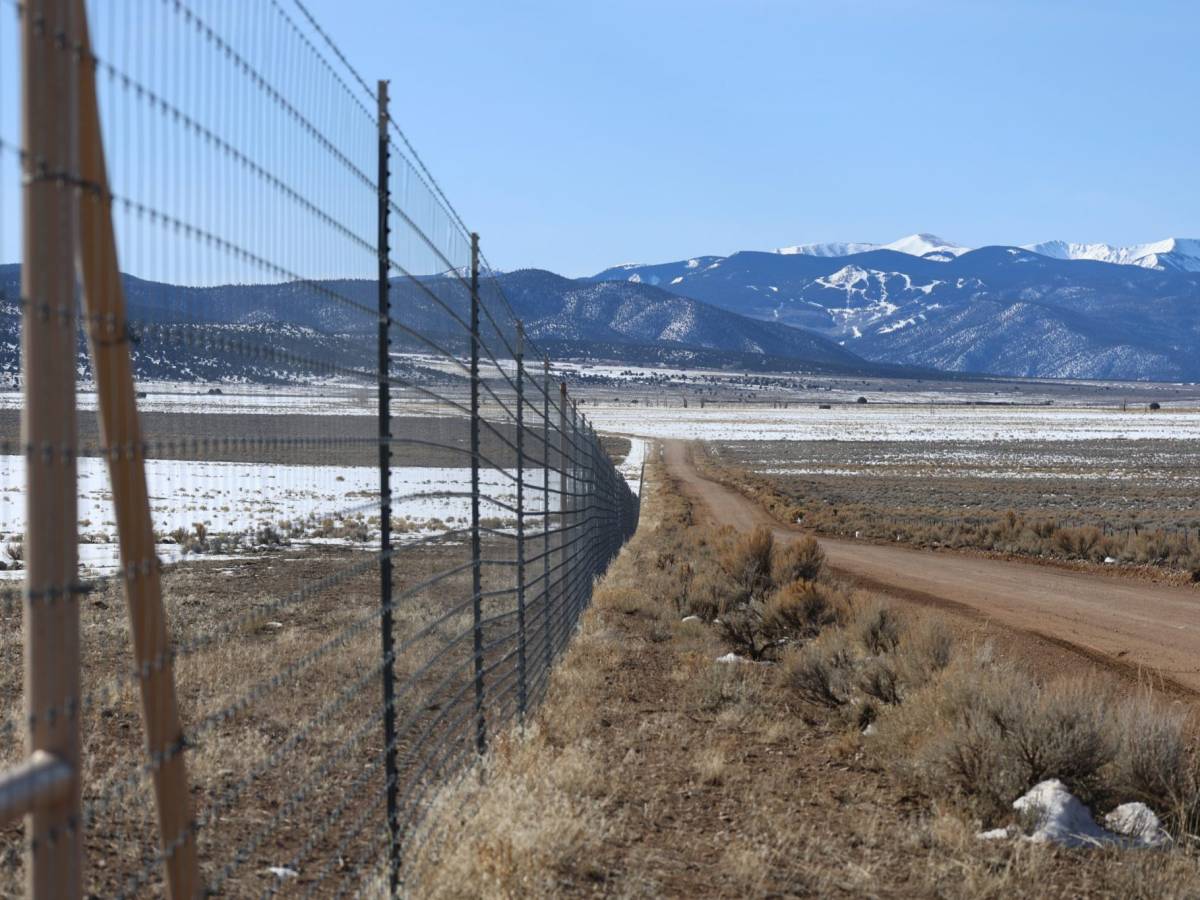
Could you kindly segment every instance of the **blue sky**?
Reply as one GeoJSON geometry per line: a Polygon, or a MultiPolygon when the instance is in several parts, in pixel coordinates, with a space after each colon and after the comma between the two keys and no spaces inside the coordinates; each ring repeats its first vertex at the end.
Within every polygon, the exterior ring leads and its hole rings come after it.
{"type": "Polygon", "coordinates": [[[1200,146],[1200,67],[1193,42],[1200,31],[1200,4],[1057,0],[845,0],[822,2],[799,0],[534,0],[398,3],[393,0],[310,0],[310,6],[367,76],[392,78],[395,113],[466,220],[480,231],[493,262],[503,268],[534,265],[579,275],[622,261],[652,261],[824,240],[885,241],[924,230],[970,245],[1061,239],[1126,243],[1200,234],[1196,149],[1200,146]]]}
{"type": "MultiPolygon", "coordinates": [[[[1200,4],[1057,0],[838,0],[573,0],[444,0],[305,0],[367,79],[391,78],[393,111],[467,222],[481,232],[488,257],[500,268],[539,266],[578,276],[624,261],[655,261],[824,240],[886,241],[927,230],[963,244],[1022,243],[1056,238],[1124,244],[1200,233],[1196,148],[1200,146],[1200,70],[1192,44],[1200,29],[1200,4]]],[[[0,125],[14,126],[12,53],[0,54],[0,125]]],[[[15,193],[7,180],[0,190],[0,252],[14,242],[15,193]]]]}

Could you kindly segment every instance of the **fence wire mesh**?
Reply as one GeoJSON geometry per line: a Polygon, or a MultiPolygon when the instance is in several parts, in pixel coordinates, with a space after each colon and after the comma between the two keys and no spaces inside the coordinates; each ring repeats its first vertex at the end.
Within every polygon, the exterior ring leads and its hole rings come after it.
{"type": "MultiPolygon", "coordinates": [[[[39,40],[79,68],[93,65],[127,318],[105,326],[129,343],[134,361],[142,447],[106,446],[94,413],[118,398],[100,396],[83,335],[89,314],[78,310],[76,380],[79,565],[86,591],[54,584],[79,606],[83,691],[63,700],[81,728],[85,891],[98,896],[138,896],[163,891],[164,866],[186,843],[196,844],[204,888],[232,896],[360,894],[402,887],[404,852],[439,786],[472,762],[498,730],[523,719],[540,698],[598,575],[637,524],[637,501],[539,348],[527,338],[472,236],[387,110],[386,97],[364,80],[300,1],[134,0],[89,3],[90,50],[70,23],[52,20],[60,4],[0,0],[0,324],[10,345],[0,376],[0,521],[4,583],[0,645],[0,769],[23,759],[22,619],[38,585],[21,594],[26,452],[21,433],[22,399],[18,345],[23,315],[37,299],[21,296],[21,174],[38,165],[23,145],[17,93],[22,30],[33,16],[39,40]],[[150,559],[120,558],[107,465],[123,454],[145,456],[155,541],[150,559]],[[160,570],[171,646],[141,667],[132,662],[124,585],[131,570],[160,570]],[[184,739],[163,753],[145,753],[141,689],[166,662],[173,665],[184,739]],[[177,754],[186,760],[190,793],[186,824],[159,840],[153,776],[177,754]]],[[[0,829],[0,893],[20,892],[27,843],[36,854],[49,838],[16,823],[0,829]]],[[[65,194],[95,189],[69,170],[58,177],[65,194]]],[[[79,254],[102,253],[101,242],[80,233],[79,254]]]]}

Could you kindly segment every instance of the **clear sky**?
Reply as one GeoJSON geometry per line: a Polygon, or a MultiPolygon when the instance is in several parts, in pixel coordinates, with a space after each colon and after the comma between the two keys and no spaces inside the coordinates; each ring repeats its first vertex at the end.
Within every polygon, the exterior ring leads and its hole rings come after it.
{"type": "Polygon", "coordinates": [[[500,268],[540,266],[579,276],[624,261],[651,261],[827,240],[885,241],[927,230],[963,244],[1024,243],[1049,239],[1134,243],[1170,236],[1200,236],[1200,185],[1196,157],[1200,142],[1200,3],[1121,0],[523,0],[352,0],[307,0],[366,77],[390,77],[396,115],[467,222],[480,231],[492,262],[500,268]]]}
{"type": "MultiPolygon", "coordinates": [[[[390,78],[394,113],[468,224],[481,232],[487,257],[501,269],[536,266],[580,276],[620,262],[646,262],[827,240],[886,241],[920,230],[971,246],[1059,239],[1127,244],[1175,236],[1200,237],[1200,114],[1200,3],[1172,0],[686,0],[304,0],[367,79],[390,78]]],[[[0,24],[0,133],[15,132],[15,31],[7,8],[0,24]]],[[[5,170],[0,205],[0,258],[15,258],[15,173],[5,170]]],[[[111,20],[112,0],[92,0],[111,20]]]]}

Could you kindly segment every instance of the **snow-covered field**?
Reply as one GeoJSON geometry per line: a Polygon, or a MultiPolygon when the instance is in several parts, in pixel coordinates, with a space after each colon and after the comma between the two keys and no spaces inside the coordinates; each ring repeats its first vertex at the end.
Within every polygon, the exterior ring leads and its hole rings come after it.
{"type": "Polygon", "coordinates": [[[642,470],[649,444],[647,440],[636,438],[631,438],[631,448],[626,457],[617,468],[635,493],[640,493],[642,470]]]}
{"type": "MultiPolygon", "coordinates": [[[[309,386],[279,386],[169,382],[138,382],[138,409],[143,412],[271,414],[336,415],[378,415],[378,408],[374,392],[360,385],[331,383],[309,386]]],[[[96,392],[81,384],[77,394],[77,408],[92,412],[98,408],[96,392]]],[[[0,395],[0,409],[20,409],[24,400],[21,391],[2,391],[0,395]]]]}
{"type": "MultiPolygon", "coordinates": [[[[168,382],[138,382],[138,408],[142,413],[295,415],[316,416],[378,416],[377,394],[374,389],[359,384],[325,383],[306,386],[290,385],[273,386],[223,383],[219,384],[168,382]]],[[[393,415],[458,416],[461,412],[424,397],[394,396],[392,400],[393,415]]],[[[97,396],[94,390],[83,384],[77,392],[77,407],[84,412],[97,410],[97,396]]],[[[23,402],[21,391],[0,391],[0,410],[19,410],[23,402]]]]}
{"type": "Polygon", "coordinates": [[[650,438],[677,438],[710,440],[865,441],[915,442],[926,441],[1057,441],[1157,439],[1200,440],[1200,410],[1121,411],[1117,409],[1083,408],[919,405],[873,403],[820,409],[815,405],[792,405],[789,409],[731,405],[684,408],[589,404],[586,414],[598,430],[650,438]]]}
{"type": "MultiPolygon", "coordinates": [[[[200,542],[198,522],[210,543],[203,558],[218,558],[224,550],[235,551],[263,543],[264,529],[292,543],[314,541],[354,544],[378,540],[378,471],[375,467],[274,465],[250,463],[149,460],[147,470],[155,531],[170,539],[159,544],[159,556],[166,561],[179,559],[187,545],[200,542]],[[174,533],[183,530],[185,541],[181,542],[174,533]]],[[[402,521],[401,542],[465,526],[470,520],[470,468],[396,467],[392,469],[393,519],[402,521]]],[[[97,571],[111,570],[116,564],[115,529],[106,467],[100,458],[84,458],[79,461],[79,517],[82,563],[97,571]]],[[[24,458],[0,455],[0,542],[16,537],[24,531],[24,458]]],[[[484,469],[480,474],[482,492],[481,515],[509,528],[515,519],[516,491],[515,472],[484,469]]],[[[526,490],[527,510],[540,513],[543,497],[539,489],[526,490]]],[[[541,469],[526,471],[527,482],[542,485],[541,469]]],[[[8,547],[0,545],[0,561],[8,562],[8,547]]],[[[0,574],[19,578],[20,572],[11,570],[0,574]]]]}
{"type": "MultiPolygon", "coordinates": [[[[278,537],[292,544],[308,542],[363,544],[378,540],[378,469],[366,466],[277,465],[256,463],[149,460],[147,466],[154,529],[166,539],[158,545],[159,556],[166,562],[175,561],[203,546],[202,559],[221,559],[278,537]]],[[[400,522],[399,543],[467,526],[471,518],[469,467],[392,467],[393,520],[400,522]]],[[[117,559],[115,528],[106,468],[102,459],[86,457],[79,460],[79,499],[80,559],[85,568],[101,572],[114,570],[117,559]]],[[[11,564],[7,542],[24,533],[24,457],[0,455],[0,563],[11,564]]],[[[479,473],[482,492],[481,516],[504,530],[515,526],[516,471],[485,468],[479,473]]],[[[535,515],[543,510],[543,471],[539,468],[526,470],[525,510],[535,515]]],[[[620,471],[637,491],[647,442],[635,438],[620,471]]],[[[7,569],[0,577],[19,578],[20,569],[7,569]]],[[[550,488],[557,491],[557,476],[551,473],[550,488]]]]}

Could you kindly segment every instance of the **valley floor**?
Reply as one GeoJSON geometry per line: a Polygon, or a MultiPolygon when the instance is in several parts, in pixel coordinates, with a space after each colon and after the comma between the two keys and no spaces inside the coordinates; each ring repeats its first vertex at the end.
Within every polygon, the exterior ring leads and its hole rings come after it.
{"type": "MultiPolygon", "coordinates": [[[[1141,674],[1183,693],[1200,692],[1200,589],[1072,570],[1024,561],[992,559],[949,552],[936,553],[894,545],[823,537],[819,538],[831,568],[892,600],[934,607],[957,616],[988,623],[1021,637],[1019,651],[1030,657],[1041,648],[1054,647],[1048,666],[1071,668],[1066,652],[1128,675],[1136,682],[1141,674]]],[[[665,444],[665,465],[697,507],[698,515],[745,531],[762,524],[772,528],[779,539],[799,535],[802,529],[782,525],[757,504],[731,488],[705,477],[694,465],[691,445],[674,440],[665,444]]]]}
{"type": "MultiPolygon", "coordinates": [[[[481,775],[446,797],[407,874],[407,886],[416,896],[474,896],[1144,897],[1186,897],[1200,893],[1200,872],[1194,856],[1182,851],[1068,850],[1021,840],[982,841],[975,837],[981,823],[898,773],[844,708],[838,712],[804,700],[779,680],[789,663],[721,662],[729,647],[716,627],[682,616],[676,584],[696,575],[695,557],[683,551],[707,525],[701,499],[654,458],[647,469],[641,528],[597,588],[596,600],[528,730],[511,733],[494,747],[481,775]]],[[[946,619],[959,645],[975,648],[1004,634],[976,619],[946,619]]],[[[1095,678],[1092,662],[1068,653],[1066,666],[1095,678]]],[[[723,501],[717,506],[722,520],[749,526],[723,501]]]]}

